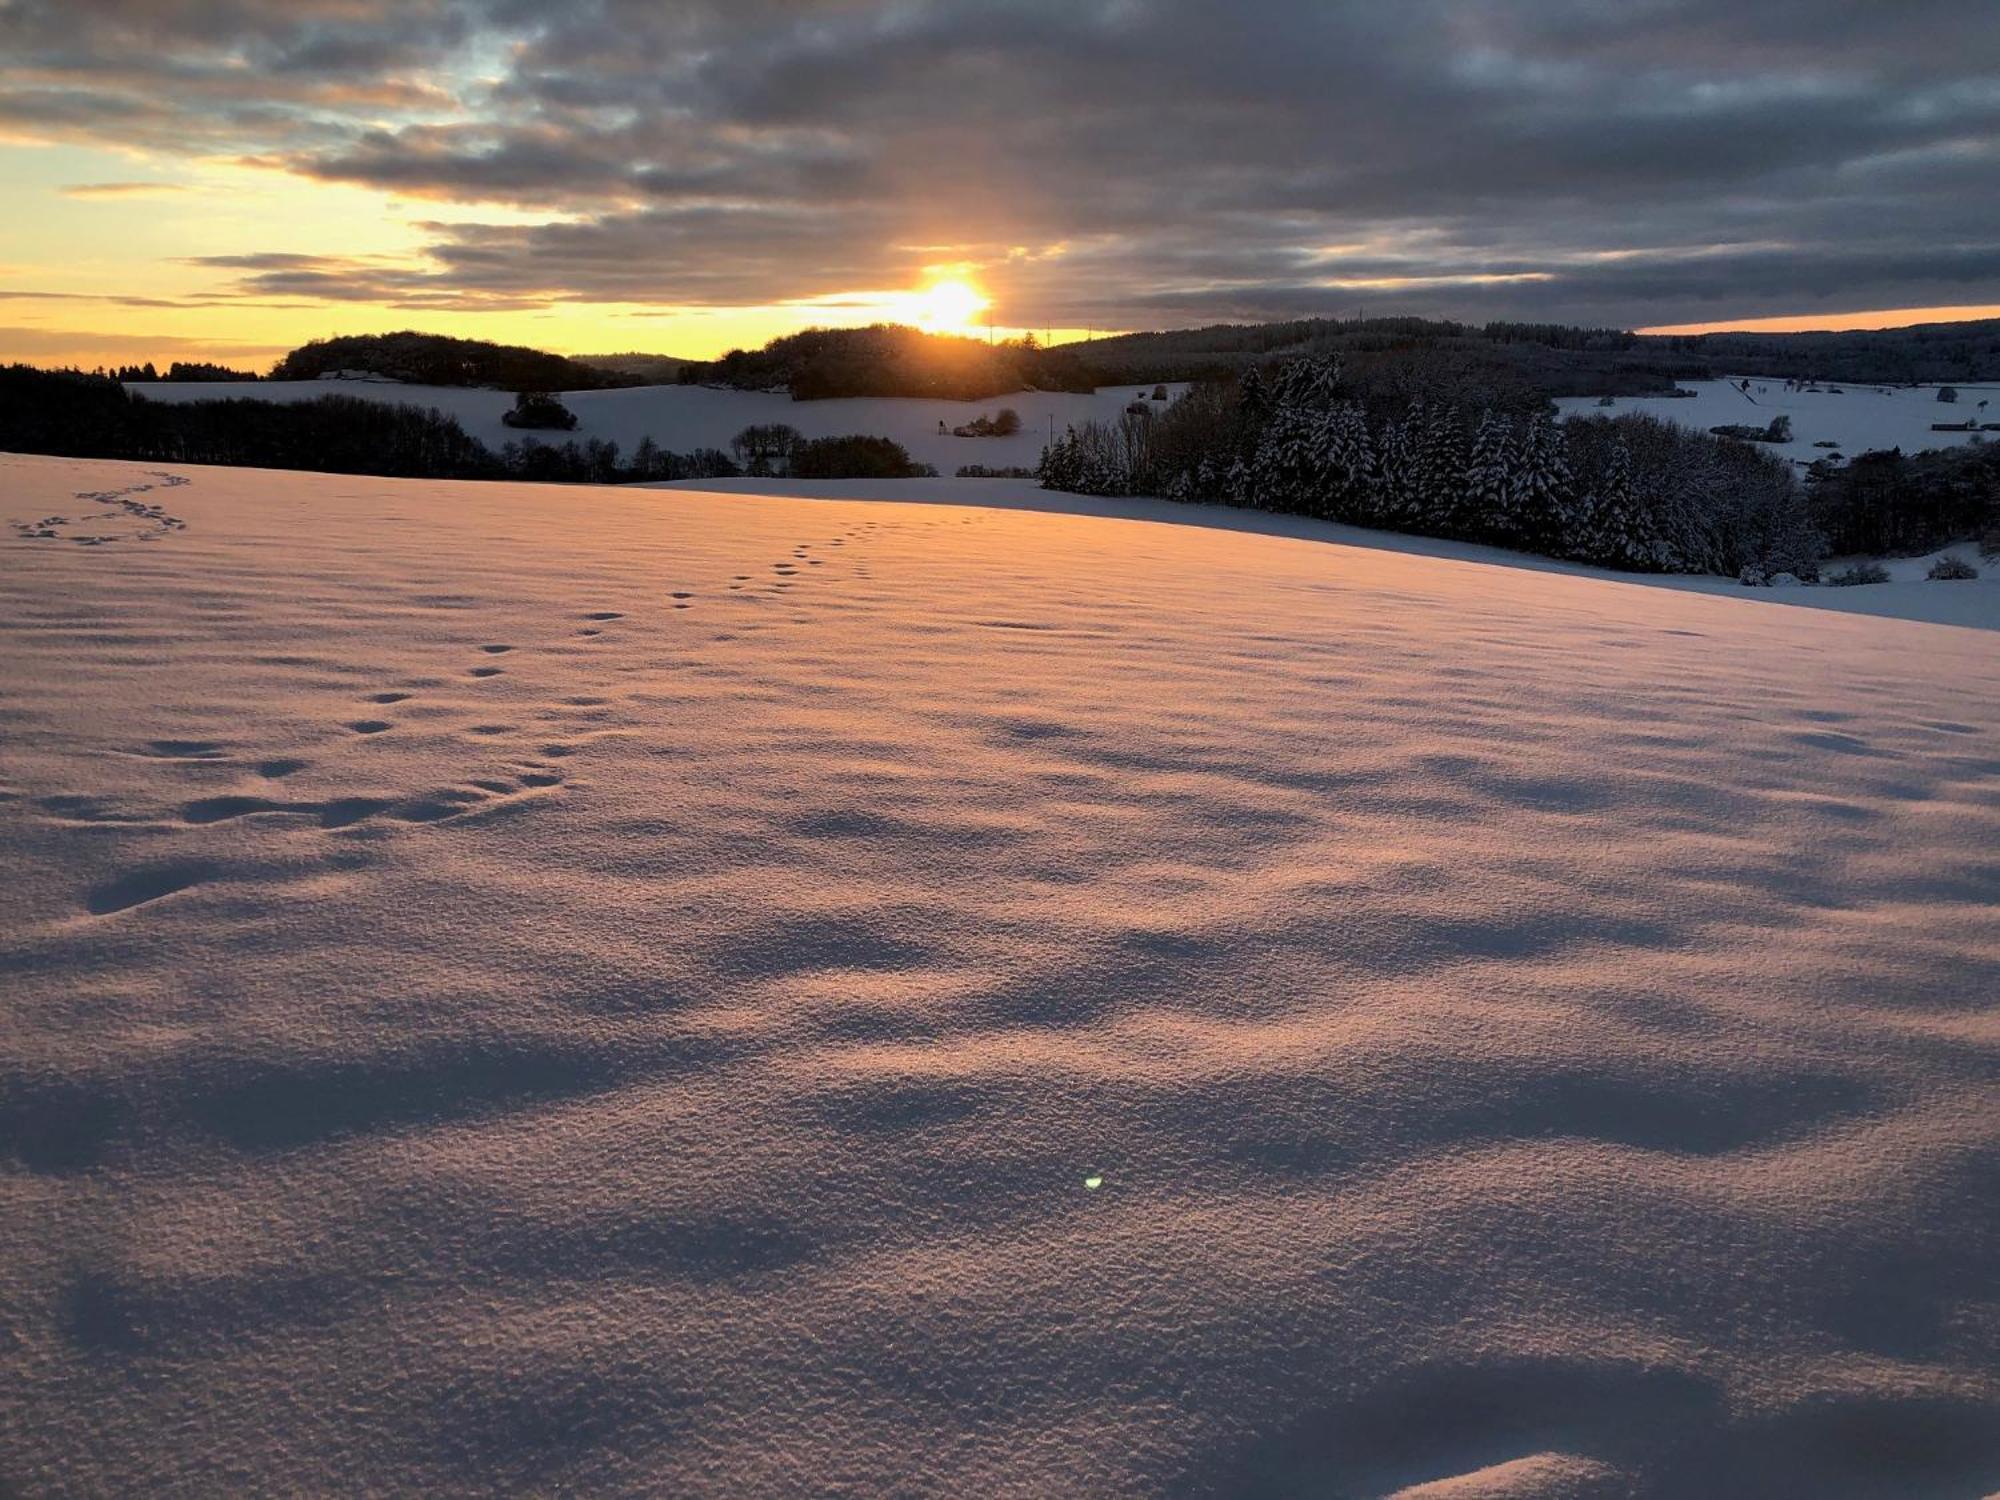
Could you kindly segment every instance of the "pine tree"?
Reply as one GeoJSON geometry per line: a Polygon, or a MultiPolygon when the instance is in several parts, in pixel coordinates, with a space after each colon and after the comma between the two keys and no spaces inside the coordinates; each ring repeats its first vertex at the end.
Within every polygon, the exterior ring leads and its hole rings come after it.
{"type": "Polygon", "coordinates": [[[1323,413],[1289,400],[1276,407],[1251,460],[1249,476],[1252,504],[1265,509],[1302,513],[1315,513],[1321,481],[1320,441],[1323,413]]]}
{"type": "Polygon", "coordinates": [[[1331,518],[1363,523],[1376,519],[1379,487],[1373,446],[1362,409],[1354,402],[1341,402],[1329,410],[1323,419],[1320,448],[1323,471],[1324,506],[1320,513],[1331,518]]]}
{"type": "Polygon", "coordinates": [[[1467,535],[1469,528],[1463,485],[1465,461],[1461,428],[1456,408],[1448,405],[1427,405],[1422,412],[1421,425],[1415,428],[1415,513],[1413,521],[1420,529],[1442,535],[1467,535]]]}
{"type": "Polygon", "coordinates": [[[1511,485],[1512,543],[1540,550],[1557,550],[1574,525],[1574,485],[1563,435],[1548,416],[1542,414],[1529,423],[1519,442],[1511,485]]]}
{"type": "Polygon", "coordinates": [[[1069,427],[1061,438],[1044,447],[1037,469],[1037,477],[1041,488],[1079,494],[1083,467],[1079,441],[1074,427],[1069,427]]]}
{"type": "Polygon", "coordinates": [[[1392,526],[1409,523],[1416,509],[1414,458],[1407,424],[1390,418],[1385,422],[1375,443],[1375,519],[1392,526]]]}
{"type": "Polygon", "coordinates": [[[1511,421],[1490,410],[1482,415],[1465,472],[1463,498],[1465,517],[1469,533],[1503,546],[1519,542],[1517,495],[1517,455],[1511,421]]]}
{"type": "Polygon", "coordinates": [[[1270,409],[1270,395],[1266,381],[1259,367],[1252,364],[1244,373],[1240,381],[1238,406],[1246,429],[1254,435],[1268,419],[1270,409]]]}
{"type": "Polygon", "coordinates": [[[1630,452],[1622,439],[1613,441],[1583,522],[1581,556],[1608,567],[1654,571],[1667,565],[1668,555],[1651,508],[1635,493],[1630,452]]]}
{"type": "Polygon", "coordinates": [[[1251,474],[1250,466],[1239,456],[1233,460],[1224,478],[1222,487],[1224,500],[1231,505],[1246,506],[1250,504],[1251,474]]]}

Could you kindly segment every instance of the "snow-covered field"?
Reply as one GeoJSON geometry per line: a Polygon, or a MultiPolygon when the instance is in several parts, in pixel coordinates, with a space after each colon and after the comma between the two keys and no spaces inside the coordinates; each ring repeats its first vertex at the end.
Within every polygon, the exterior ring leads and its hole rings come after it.
{"type": "MultiPolygon", "coordinates": [[[[1050,437],[1086,420],[1115,421],[1140,392],[1136,387],[1105,387],[1093,395],[1025,392],[974,402],[873,398],[794,402],[786,395],[698,387],[662,386],[562,393],[562,400],[579,419],[575,432],[524,432],[506,428],[501,419],[515,399],[508,392],[356,381],[219,383],[146,383],[129,387],[150,399],[178,401],[239,397],[282,401],[311,399],[332,394],[434,407],[457,417],[465,431],[496,450],[505,442],[533,437],[546,442],[599,438],[617,442],[627,455],[649,434],[660,447],[682,453],[701,447],[726,448],[731,438],[751,424],[786,423],[808,438],[860,433],[891,438],[948,477],[963,465],[1034,467],[1050,437]],[[1022,417],[1022,430],[1011,437],[957,438],[949,429],[1013,408],[1022,417]]],[[[1168,386],[1170,397],[1185,388],[1168,386]]]]}
{"type": "MultiPolygon", "coordinates": [[[[1848,459],[1864,451],[1901,447],[1905,452],[1959,445],[1973,440],[1973,434],[1932,432],[1934,422],[2000,421],[2000,387],[1961,385],[1958,404],[1939,403],[1936,387],[1896,388],[1842,384],[1837,395],[1828,389],[1786,391],[1784,380],[1752,377],[1748,394],[1732,381],[1682,381],[1682,388],[1696,392],[1692,398],[1619,397],[1612,407],[1599,407],[1594,398],[1560,398],[1555,403],[1561,415],[1618,415],[1640,411],[1702,431],[1718,425],[1766,426],[1778,414],[1792,417],[1793,441],[1770,446],[1772,451],[1801,463],[1811,463],[1836,451],[1848,459]],[[1815,446],[1824,440],[1839,445],[1832,450],[1815,446]]],[[[1983,434],[1986,441],[2000,441],[2000,434],[1983,434]]]]}
{"type": "Polygon", "coordinates": [[[0,974],[0,1487],[27,1494],[636,1493],[687,1495],[1969,1496],[2000,1487],[2000,862],[2000,658],[1990,633],[1484,561],[1295,522],[1296,535],[1167,507],[1118,513],[202,470],[0,455],[0,521],[62,517],[50,539],[0,535],[0,974]]]}

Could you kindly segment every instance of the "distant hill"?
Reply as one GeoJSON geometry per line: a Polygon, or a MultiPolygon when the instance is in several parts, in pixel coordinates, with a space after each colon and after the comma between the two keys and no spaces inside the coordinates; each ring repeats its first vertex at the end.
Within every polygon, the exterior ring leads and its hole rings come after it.
{"type": "Polygon", "coordinates": [[[683,372],[698,367],[699,362],[673,356],[635,352],[610,354],[591,354],[572,356],[577,363],[635,378],[642,384],[675,384],[683,378],[683,372]]]}
{"type": "Polygon", "coordinates": [[[512,390],[574,390],[636,385],[647,382],[619,371],[529,348],[408,331],[387,334],[345,336],[315,341],[285,355],[270,372],[272,380],[309,380],[346,371],[361,372],[415,384],[458,387],[487,387],[512,390]]]}
{"type": "Polygon", "coordinates": [[[1736,333],[1649,336],[1641,344],[1709,361],[1716,373],[1874,384],[1925,384],[2000,380],[2000,319],[1920,325],[1900,329],[1782,334],[1736,333]]]}
{"type": "Polygon", "coordinates": [[[1429,353],[1460,367],[1483,367],[1522,379],[1547,395],[1641,394],[1668,389],[1673,382],[1735,374],[1883,384],[2000,379],[2000,321],[1934,325],[1872,332],[1647,336],[1619,330],[1572,328],[1549,324],[1492,323],[1480,326],[1411,318],[1338,321],[1314,320],[1130,334],[1065,346],[1104,385],[1194,379],[1305,356],[1335,356],[1352,365],[1429,353]]]}
{"type": "Polygon", "coordinates": [[[968,337],[932,334],[901,325],[879,324],[864,328],[812,329],[775,339],[758,351],[736,350],[711,363],[694,367],[690,379],[748,390],[787,389],[795,400],[864,396],[978,400],[1028,389],[1089,392],[1098,382],[1069,348],[1048,350],[1031,340],[995,342],[968,337]]]}

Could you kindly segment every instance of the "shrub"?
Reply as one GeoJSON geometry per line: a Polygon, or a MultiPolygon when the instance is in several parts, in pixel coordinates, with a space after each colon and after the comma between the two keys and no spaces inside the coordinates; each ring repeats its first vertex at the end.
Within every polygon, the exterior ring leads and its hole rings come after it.
{"type": "Polygon", "coordinates": [[[517,394],[514,408],[502,416],[503,423],[511,428],[573,430],[577,425],[577,417],[566,408],[557,396],[545,391],[523,391],[517,394]]]}
{"type": "Polygon", "coordinates": [[[901,444],[887,438],[863,435],[849,435],[800,441],[792,447],[790,472],[793,477],[822,479],[923,477],[928,467],[915,464],[901,444]]]}
{"type": "Polygon", "coordinates": [[[1010,408],[1002,408],[996,416],[990,417],[982,415],[969,422],[951,429],[952,435],[964,437],[1010,436],[1019,432],[1022,425],[1018,412],[1010,408]]]}
{"type": "Polygon", "coordinates": [[[1890,575],[1886,568],[1874,562],[1862,562],[1827,577],[1825,582],[1834,586],[1851,586],[1886,583],[1890,581],[1890,575]]]}
{"type": "Polygon", "coordinates": [[[1945,581],[1973,580],[1979,577],[1978,569],[1961,558],[1947,555],[1934,562],[1927,574],[1928,580],[1945,581]]]}
{"type": "Polygon", "coordinates": [[[1948,386],[1941,386],[1938,390],[1936,400],[1942,403],[1955,404],[1959,399],[1959,394],[1955,387],[1948,386]]]}
{"type": "Polygon", "coordinates": [[[979,464],[964,465],[957,469],[956,478],[1030,479],[1037,477],[1036,469],[1019,466],[1009,466],[991,467],[979,464]]]}

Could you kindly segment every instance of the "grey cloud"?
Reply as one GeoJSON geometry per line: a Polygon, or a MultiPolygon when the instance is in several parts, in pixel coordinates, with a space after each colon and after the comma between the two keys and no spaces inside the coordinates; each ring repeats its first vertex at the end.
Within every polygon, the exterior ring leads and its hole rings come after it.
{"type": "Polygon", "coordinates": [[[0,120],[73,135],[238,150],[317,178],[549,213],[545,225],[438,224],[425,265],[233,265],[240,293],[462,307],[595,300],[729,306],[907,283],[927,263],[967,260],[999,295],[1002,321],[1123,324],[1380,307],[1464,316],[1542,316],[1625,323],[2000,298],[1989,215],[2000,142],[2000,10],[1938,0],[1513,0],[1268,0],[1225,7],[1193,0],[1069,0],[1028,3],[748,0],[587,0],[554,8],[504,0],[306,0],[286,6],[139,0],[80,7],[20,0],[0,12],[0,120]]]}

